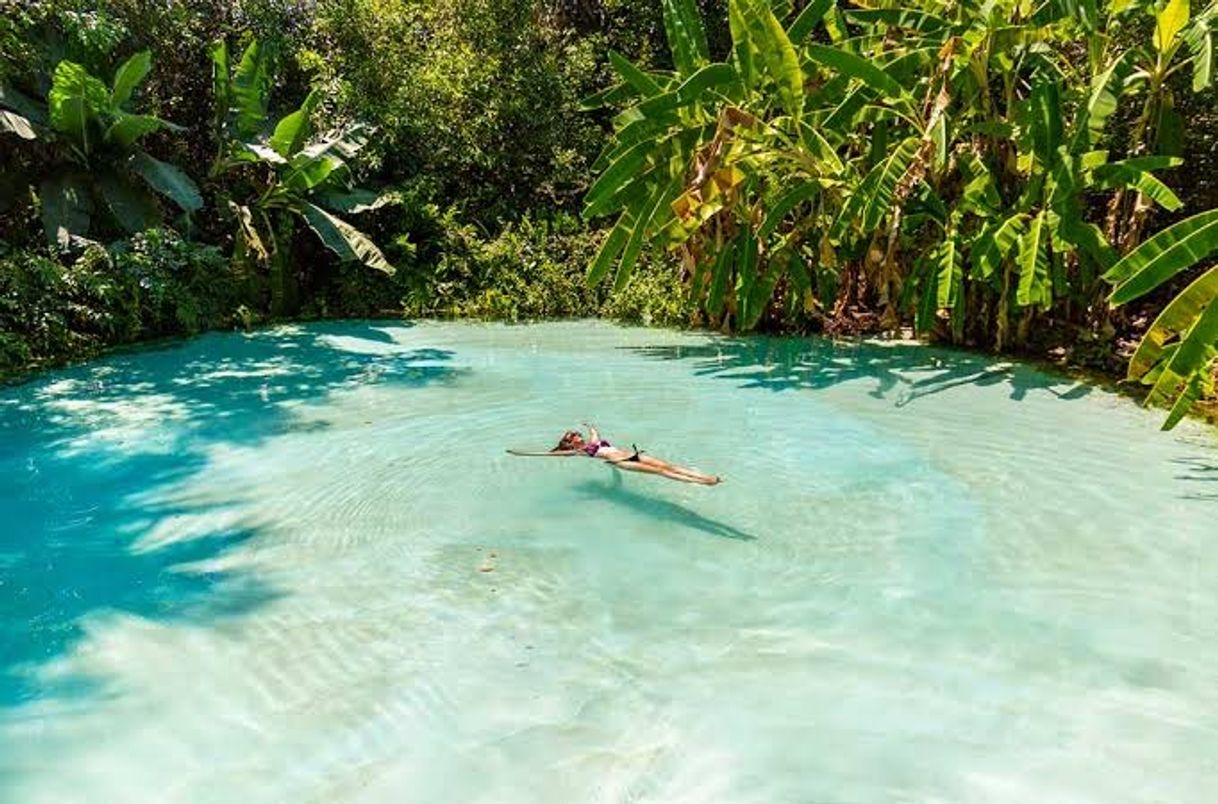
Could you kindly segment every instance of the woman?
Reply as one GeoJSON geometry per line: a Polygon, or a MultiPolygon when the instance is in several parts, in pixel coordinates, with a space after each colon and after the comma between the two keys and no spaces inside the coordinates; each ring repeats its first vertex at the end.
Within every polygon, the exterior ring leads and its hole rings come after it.
{"type": "Polygon", "coordinates": [[[593,426],[585,422],[584,426],[588,428],[589,436],[586,441],[579,431],[567,431],[556,446],[548,454],[557,456],[581,454],[603,460],[622,470],[654,474],[678,481],[706,485],[715,485],[722,481],[720,477],[706,474],[643,454],[637,448],[626,450],[612,446],[607,440],[603,439],[593,426]]]}

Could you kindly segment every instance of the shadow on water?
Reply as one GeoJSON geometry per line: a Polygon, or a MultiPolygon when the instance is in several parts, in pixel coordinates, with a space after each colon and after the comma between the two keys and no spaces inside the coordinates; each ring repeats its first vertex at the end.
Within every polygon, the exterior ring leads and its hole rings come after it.
{"type": "Polygon", "coordinates": [[[208,335],[171,348],[118,355],[0,391],[0,508],[5,522],[0,527],[0,708],[87,688],[87,679],[52,685],[36,673],[40,666],[68,652],[83,635],[83,620],[94,613],[118,611],[150,619],[210,623],[242,615],[275,598],[277,591],[247,570],[210,571],[190,567],[232,552],[261,533],[259,526],[245,524],[226,507],[157,502],[160,494],[184,483],[207,465],[207,450],[218,444],[249,446],[300,427],[292,411],[297,403],[321,401],[336,391],[375,383],[413,388],[458,377],[446,350],[395,348],[390,328],[356,322],[270,330],[250,335],[208,335]],[[151,549],[134,549],[141,538],[176,516],[202,523],[188,537],[151,549]]]}
{"type": "Polygon", "coordinates": [[[1023,400],[1030,391],[1047,391],[1064,400],[1080,399],[1091,393],[1092,386],[1064,377],[1058,377],[1024,364],[1001,362],[971,354],[912,344],[877,344],[833,341],[828,339],[754,336],[749,338],[721,338],[709,343],[624,347],[654,360],[691,360],[696,376],[713,376],[739,383],[741,387],[779,391],[795,389],[825,389],[848,381],[867,380],[875,381],[869,395],[878,399],[890,399],[900,408],[923,397],[966,385],[1008,385],[1011,400],[1023,400]]]}
{"type": "Polygon", "coordinates": [[[743,541],[753,541],[756,537],[723,522],[707,517],[679,504],[631,490],[624,483],[620,472],[614,471],[613,480],[606,482],[586,481],[575,486],[574,490],[582,495],[611,503],[637,514],[641,514],[657,521],[684,527],[718,537],[743,541]]]}
{"type": "MultiPolygon", "coordinates": [[[[1203,458],[1179,458],[1172,461],[1181,467],[1182,474],[1175,475],[1175,479],[1194,483],[1213,483],[1218,482],[1218,464],[1209,459],[1203,458]]],[[[1194,487],[1200,489],[1182,496],[1186,499],[1213,501],[1218,501],[1218,490],[1209,490],[1205,487],[1194,487]]]]}

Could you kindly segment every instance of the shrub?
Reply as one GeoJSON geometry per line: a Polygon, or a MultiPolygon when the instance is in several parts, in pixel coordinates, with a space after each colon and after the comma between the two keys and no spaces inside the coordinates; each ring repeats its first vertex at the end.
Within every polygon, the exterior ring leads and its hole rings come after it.
{"type": "Polygon", "coordinates": [[[184,241],[172,230],[153,229],[107,247],[89,246],[75,261],[65,265],[44,250],[19,250],[0,256],[0,371],[16,371],[30,365],[63,362],[92,355],[107,346],[160,337],[193,333],[230,324],[239,295],[239,286],[218,249],[184,241]]]}

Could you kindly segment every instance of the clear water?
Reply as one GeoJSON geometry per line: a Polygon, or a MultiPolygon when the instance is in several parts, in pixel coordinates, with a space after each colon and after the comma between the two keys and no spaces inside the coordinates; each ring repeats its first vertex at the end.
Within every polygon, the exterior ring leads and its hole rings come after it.
{"type": "Polygon", "coordinates": [[[1200,427],[1159,434],[1159,417],[1105,393],[1020,366],[911,346],[844,346],[804,340],[734,340],[579,322],[525,327],[349,323],[205,337],[167,349],[116,356],[0,392],[0,792],[4,801],[313,802],[544,802],[1213,801],[1218,783],[1218,452],[1200,427]],[[543,448],[585,418],[611,438],[727,476],[716,489],[624,475],[594,461],[508,458],[504,447],[543,448]]]}

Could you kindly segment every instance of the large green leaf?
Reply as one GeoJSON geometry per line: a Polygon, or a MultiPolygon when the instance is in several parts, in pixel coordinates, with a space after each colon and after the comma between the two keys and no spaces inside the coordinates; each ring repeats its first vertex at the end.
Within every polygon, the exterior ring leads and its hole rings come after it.
{"type": "Polygon", "coordinates": [[[1128,366],[1128,380],[1138,380],[1151,371],[1164,355],[1164,350],[1168,342],[1186,332],[1195,324],[1202,311],[1218,298],[1218,266],[1215,266],[1194,281],[1165,307],[1144,335],[1128,366]]]}
{"type": "Polygon", "coordinates": [[[777,88],[777,95],[788,115],[797,122],[801,117],[804,98],[803,87],[803,75],[798,56],[784,29],[775,16],[767,0],[728,0],[737,6],[739,18],[743,23],[752,51],[753,63],[764,72],[777,88]]]}
{"type": "Polygon", "coordinates": [[[1026,230],[1024,213],[1014,213],[1004,220],[1001,224],[983,231],[974,242],[970,252],[973,264],[973,275],[982,280],[988,279],[999,271],[1004,260],[1026,230]]]}
{"type": "Polygon", "coordinates": [[[920,147],[920,140],[916,137],[908,137],[878,166],[879,171],[868,190],[860,221],[862,232],[868,232],[878,226],[890,210],[893,203],[897,187],[910,168],[912,162],[920,147]]]}
{"type": "Polygon", "coordinates": [[[767,309],[773,296],[774,290],[778,283],[787,272],[792,256],[783,250],[774,254],[757,270],[757,274],[747,295],[741,299],[739,321],[739,328],[744,331],[751,330],[757,325],[767,309]]]}
{"type": "Polygon", "coordinates": [[[633,230],[633,220],[628,212],[623,212],[619,217],[613,228],[606,237],[593,260],[588,267],[586,282],[591,287],[597,284],[607,275],[608,271],[626,244],[633,230]]]}
{"type": "Polygon", "coordinates": [[[812,44],[807,47],[806,52],[811,59],[841,74],[860,81],[877,92],[889,98],[900,98],[904,91],[900,84],[891,76],[872,62],[850,52],[826,45],[812,44]]]}
{"type": "MultiPolygon", "coordinates": [[[[1097,188],[1127,187],[1136,190],[1152,200],[1168,211],[1175,211],[1183,205],[1174,192],[1146,169],[1138,164],[1139,159],[1130,159],[1099,166],[1093,172],[1097,188]]],[[[1174,157],[1150,157],[1144,159],[1163,159],[1168,167],[1180,164],[1184,160],[1174,157]]]]}
{"type": "Polygon", "coordinates": [[[1020,238],[1017,259],[1019,270],[1019,280],[1017,290],[1017,302],[1020,306],[1029,307],[1038,304],[1045,308],[1050,307],[1052,300],[1052,284],[1050,279],[1047,246],[1049,235],[1045,221],[1046,213],[1042,210],[1031,221],[1026,230],[1020,238]]]}
{"type": "Polygon", "coordinates": [[[637,91],[627,83],[622,82],[614,84],[579,101],[578,107],[579,111],[590,111],[622,103],[637,95],[637,91]]]}
{"type": "Polygon", "coordinates": [[[1171,430],[1181,421],[1193,404],[1205,396],[1213,395],[1213,383],[1209,376],[1209,371],[1213,366],[1212,362],[1204,368],[1195,372],[1187,378],[1183,388],[1172,407],[1161,429],[1165,431],[1171,430]]]}
{"type": "Polygon", "coordinates": [[[152,157],[142,151],[138,151],[131,159],[131,168],[156,192],[167,197],[186,212],[196,211],[202,207],[202,199],[197,186],[184,172],[175,166],[152,157]]]}
{"type": "Polygon", "coordinates": [[[212,99],[214,106],[214,121],[217,129],[221,128],[227,120],[232,103],[230,74],[229,55],[227,44],[223,38],[214,42],[209,49],[212,62],[212,99]]]}
{"type": "Polygon", "coordinates": [[[1137,50],[1129,49],[1121,52],[1103,72],[1093,77],[1086,104],[1083,108],[1081,117],[1076,125],[1074,136],[1075,142],[1074,150],[1078,151],[1097,141],[1102,133],[1108,119],[1116,110],[1121,96],[1136,65],[1137,50]]]}
{"type": "Polygon", "coordinates": [[[772,204],[768,206],[762,225],[758,231],[759,238],[767,238],[781,223],[788,213],[800,204],[816,196],[820,190],[820,185],[814,181],[806,181],[796,185],[781,196],[772,204]]]}
{"type": "Polygon", "coordinates": [[[115,73],[113,88],[110,94],[110,105],[112,110],[117,111],[129,100],[135,88],[146,76],[151,68],[151,52],[146,50],[135,54],[123,63],[115,73]]]}
{"type": "Polygon", "coordinates": [[[1116,286],[1109,298],[1110,303],[1115,306],[1128,302],[1149,292],[1181,271],[1190,268],[1218,248],[1218,208],[1188,218],[1164,229],[1128,253],[1104,275],[1105,279],[1116,286]]]}
{"type": "MultiPolygon", "coordinates": [[[[678,107],[696,102],[709,90],[738,84],[740,78],[732,65],[724,63],[713,63],[700,68],[680,85],[676,91],[676,101],[678,107]]],[[[639,105],[644,108],[650,101],[639,105]]]]}
{"type": "Polygon", "coordinates": [[[867,24],[881,24],[894,28],[931,33],[950,27],[949,23],[943,18],[918,9],[900,8],[864,8],[862,9],[846,9],[846,15],[851,21],[867,24]]]}
{"type": "Polygon", "coordinates": [[[1162,9],[1155,13],[1155,28],[1152,41],[1156,49],[1161,53],[1166,53],[1175,42],[1176,36],[1188,22],[1190,13],[1189,0],[1167,0],[1166,4],[1162,9]]]}
{"type": "Polygon", "coordinates": [[[1054,165],[1059,161],[1058,149],[1063,143],[1062,106],[1059,89],[1056,83],[1049,81],[1042,81],[1034,86],[1030,96],[1028,112],[1029,119],[1028,123],[1032,138],[1033,148],[1038,161],[1046,167],[1054,165]]]}
{"type": "Polygon", "coordinates": [[[732,240],[721,246],[715,262],[711,283],[705,306],[706,311],[713,316],[721,315],[725,302],[726,294],[734,266],[735,244],[732,240]]]}
{"type": "Polygon", "coordinates": [[[52,78],[52,84],[48,97],[49,118],[52,128],[71,137],[84,154],[88,155],[92,148],[92,130],[98,123],[100,114],[107,110],[109,103],[109,92],[101,81],[94,77],[81,65],[65,60],[56,65],[52,78]]]}
{"type": "Polygon", "coordinates": [[[1218,10],[1212,16],[1208,15],[1195,21],[1187,30],[1184,37],[1190,48],[1193,65],[1193,78],[1192,87],[1193,91],[1199,93],[1210,87],[1212,82],[1213,62],[1213,33],[1210,28],[1211,19],[1218,19],[1218,10]]]}
{"type": "Polygon", "coordinates": [[[267,144],[276,152],[286,158],[299,151],[310,132],[310,117],[322,98],[318,91],[312,90],[297,110],[283,117],[276,126],[267,144]]]}
{"type": "Polygon", "coordinates": [[[822,20],[826,13],[834,4],[834,0],[812,0],[803,9],[787,29],[788,38],[794,43],[800,43],[810,34],[818,23],[822,20]]]}
{"type": "Polygon", "coordinates": [[[1093,223],[1083,221],[1076,214],[1063,218],[1058,232],[1066,242],[1091,258],[1102,271],[1107,271],[1117,262],[1118,256],[1116,251],[1107,240],[1102,230],[1093,223]]]}
{"type": "Polygon", "coordinates": [[[306,192],[320,186],[346,169],[346,163],[340,158],[331,154],[324,154],[318,157],[308,157],[298,156],[292,160],[291,168],[285,175],[281,181],[282,185],[297,191],[306,192]]]}
{"type": "Polygon", "coordinates": [[[630,182],[636,178],[655,148],[656,140],[646,140],[633,146],[612,163],[594,182],[585,197],[583,215],[585,219],[591,219],[612,210],[610,206],[615,196],[630,182]]]}
{"type": "Polygon", "coordinates": [[[752,291],[758,275],[757,271],[759,254],[757,241],[754,237],[751,229],[745,228],[737,238],[736,249],[736,303],[737,324],[746,329],[745,322],[753,318],[749,303],[752,297],[752,291]]]}
{"type": "Polygon", "coordinates": [[[661,93],[662,89],[654,79],[623,56],[615,51],[610,50],[608,56],[611,66],[625,82],[643,96],[648,97],[661,93]]]}
{"type": "Polygon", "coordinates": [[[234,132],[238,138],[250,139],[261,132],[267,121],[267,105],[270,86],[269,65],[270,58],[265,47],[255,40],[247,46],[229,84],[229,101],[234,113],[234,132]]]}
{"type": "Polygon", "coordinates": [[[165,122],[154,116],[146,115],[129,114],[120,112],[115,117],[113,121],[107,129],[104,136],[105,141],[124,149],[128,148],[142,137],[165,127],[165,122]]]}
{"type": "Polygon", "coordinates": [[[404,199],[400,191],[391,190],[380,193],[365,189],[357,189],[347,192],[330,191],[318,194],[315,198],[319,204],[332,211],[347,214],[358,214],[379,209],[383,207],[401,204],[404,199]]]}
{"type": "Polygon", "coordinates": [[[1167,404],[1183,392],[1187,392],[1187,384],[1200,373],[1209,371],[1218,350],[1218,303],[1211,302],[1201,313],[1180,342],[1146,399],[1148,405],[1167,404]]]}
{"type": "Polygon", "coordinates": [[[694,0],[662,0],[663,17],[668,43],[673,55],[674,65],[681,76],[690,76],[709,60],[706,35],[694,0]]]}
{"type": "Polygon", "coordinates": [[[160,220],[160,214],[154,199],[146,190],[136,185],[126,176],[111,170],[101,170],[95,176],[96,184],[107,206],[120,226],[129,233],[141,232],[157,224],[160,220]]]}
{"type": "Polygon", "coordinates": [[[800,136],[805,148],[820,162],[822,171],[831,175],[836,175],[844,172],[844,165],[833,147],[819,131],[813,125],[804,124],[800,125],[800,136]]]}
{"type": "Polygon", "coordinates": [[[345,159],[354,158],[367,144],[373,130],[370,126],[360,123],[353,123],[342,128],[334,134],[318,141],[311,143],[300,151],[300,155],[307,158],[312,158],[328,154],[333,154],[345,159]]]}
{"type": "Polygon", "coordinates": [[[631,233],[623,249],[614,283],[614,291],[620,291],[625,287],[641,253],[645,239],[659,210],[671,201],[675,194],[670,185],[662,184],[653,190],[650,197],[639,209],[637,216],[633,216],[631,233]]]}
{"type": "Polygon", "coordinates": [[[49,242],[64,247],[68,246],[73,235],[87,235],[93,209],[87,177],[78,173],[59,172],[41,181],[39,189],[42,222],[49,242]]]}
{"type": "Polygon", "coordinates": [[[940,246],[936,258],[938,273],[936,306],[941,310],[953,310],[963,295],[963,269],[959,243],[954,232],[947,232],[940,246]]]}
{"type": "Polygon", "coordinates": [[[354,227],[319,207],[307,202],[302,202],[295,209],[299,212],[325,245],[335,253],[344,261],[357,261],[373,269],[392,275],[395,270],[374,243],[365,235],[354,227]]]}

